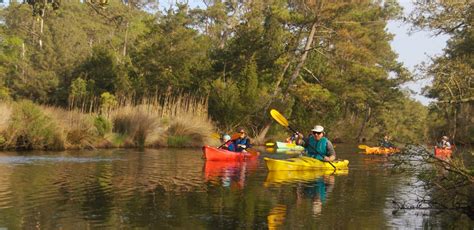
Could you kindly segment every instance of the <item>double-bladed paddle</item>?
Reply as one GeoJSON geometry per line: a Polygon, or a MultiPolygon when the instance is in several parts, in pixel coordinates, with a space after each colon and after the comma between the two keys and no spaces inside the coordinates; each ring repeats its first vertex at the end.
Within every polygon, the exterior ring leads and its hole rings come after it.
{"type": "MultiPolygon", "coordinates": [[[[258,155],[260,154],[257,150],[250,148],[244,148],[247,152],[253,155],[258,155]]],[[[231,139],[229,140],[233,141],[237,140],[240,136],[240,133],[234,133],[231,137],[231,139]]],[[[211,137],[218,139],[221,139],[221,136],[219,134],[215,133],[211,134],[211,137]]],[[[222,145],[218,147],[219,149],[223,147],[227,143],[223,143],[222,145]]]]}
{"type": "MultiPolygon", "coordinates": [[[[274,109],[273,108],[270,112],[270,113],[272,117],[276,122],[292,131],[294,133],[300,133],[298,132],[290,126],[288,121],[281,113],[274,109]]],[[[324,157],[319,153],[310,145],[307,145],[311,148],[317,153],[321,156],[324,157]]],[[[327,162],[336,170],[336,167],[329,161],[324,161],[327,162]]]]}

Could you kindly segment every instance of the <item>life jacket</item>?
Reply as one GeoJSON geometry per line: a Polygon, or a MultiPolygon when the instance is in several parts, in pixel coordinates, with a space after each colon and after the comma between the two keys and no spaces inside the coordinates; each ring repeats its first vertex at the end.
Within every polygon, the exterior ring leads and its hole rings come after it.
{"type": "Polygon", "coordinates": [[[230,140],[225,143],[225,148],[230,151],[236,151],[235,146],[236,146],[232,140],[230,140]]]}
{"type": "Polygon", "coordinates": [[[251,147],[249,139],[245,137],[246,138],[241,139],[241,138],[236,139],[234,142],[236,148],[236,152],[241,152],[245,149],[237,146],[240,144],[243,145],[246,145],[246,148],[250,148],[251,147]]]}
{"type": "Polygon", "coordinates": [[[311,135],[308,139],[308,145],[306,148],[306,150],[309,156],[315,158],[319,160],[323,160],[323,157],[326,156],[327,152],[327,143],[328,139],[326,137],[322,137],[319,141],[314,138],[315,137],[311,135]]]}

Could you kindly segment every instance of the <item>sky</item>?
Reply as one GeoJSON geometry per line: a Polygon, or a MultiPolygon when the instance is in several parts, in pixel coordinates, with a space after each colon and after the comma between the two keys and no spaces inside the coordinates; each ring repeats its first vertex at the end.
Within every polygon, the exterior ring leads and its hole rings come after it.
{"type": "MultiPolygon", "coordinates": [[[[422,31],[414,33],[410,35],[408,33],[411,26],[398,21],[390,21],[387,26],[387,30],[395,36],[391,44],[394,51],[399,54],[398,61],[402,62],[409,70],[413,72],[416,70],[415,66],[424,62],[429,62],[431,57],[441,55],[446,45],[446,41],[450,38],[448,36],[442,35],[434,37],[433,34],[427,31],[422,31]]],[[[427,106],[432,100],[421,95],[420,94],[422,88],[432,81],[427,79],[408,83],[404,86],[416,92],[416,94],[412,94],[412,97],[427,106]]],[[[400,0],[399,2],[402,7],[404,7],[404,13],[407,14],[414,8],[410,0],[400,0]]]]}

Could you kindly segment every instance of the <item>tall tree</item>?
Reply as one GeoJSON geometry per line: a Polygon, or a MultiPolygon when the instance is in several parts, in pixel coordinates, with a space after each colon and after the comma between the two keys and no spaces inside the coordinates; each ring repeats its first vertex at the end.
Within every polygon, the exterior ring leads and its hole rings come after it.
{"type": "Polygon", "coordinates": [[[437,35],[442,34],[446,34],[451,36],[444,51],[444,55],[439,56],[432,59],[432,64],[425,66],[423,69],[426,78],[433,78],[433,84],[425,89],[426,96],[437,99],[437,103],[432,106],[431,112],[436,113],[447,121],[445,125],[433,124],[434,132],[435,135],[448,135],[457,139],[458,142],[465,143],[474,143],[474,127],[472,117],[474,106],[474,93],[472,80],[474,75],[474,31],[472,26],[474,23],[474,3],[471,1],[435,2],[416,1],[414,10],[409,17],[409,21],[413,23],[414,29],[430,29],[437,35]]]}

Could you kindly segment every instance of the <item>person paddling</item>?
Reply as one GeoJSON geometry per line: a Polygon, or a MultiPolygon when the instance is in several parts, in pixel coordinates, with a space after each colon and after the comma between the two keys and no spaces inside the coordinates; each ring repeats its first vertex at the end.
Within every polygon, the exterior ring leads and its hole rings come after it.
{"type": "Polygon", "coordinates": [[[236,152],[246,152],[246,149],[252,147],[249,139],[246,134],[245,130],[241,128],[239,131],[240,137],[233,141],[236,146],[236,152]]]}
{"type": "Polygon", "coordinates": [[[334,147],[330,140],[325,137],[324,129],[321,125],[317,125],[311,130],[312,132],[306,138],[301,134],[299,134],[299,138],[297,144],[304,146],[306,151],[309,156],[317,159],[323,161],[334,161],[336,157],[336,153],[335,152],[334,147]]]}
{"type": "Polygon", "coordinates": [[[388,135],[385,135],[381,142],[380,143],[380,147],[387,148],[395,148],[394,144],[390,142],[390,139],[388,135]]]}
{"type": "Polygon", "coordinates": [[[442,140],[438,143],[438,147],[444,149],[451,149],[451,145],[449,141],[449,138],[446,136],[444,136],[440,139],[442,140]]]}
{"type": "Polygon", "coordinates": [[[221,148],[224,149],[231,151],[236,151],[236,147],[233,141],[232,141],[230,136],[226,134],[226,135],[223,136],[223,141],[224,143],[221,148]]]}

